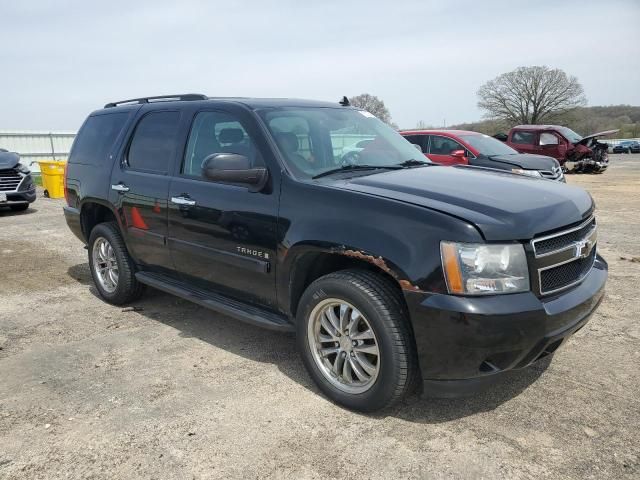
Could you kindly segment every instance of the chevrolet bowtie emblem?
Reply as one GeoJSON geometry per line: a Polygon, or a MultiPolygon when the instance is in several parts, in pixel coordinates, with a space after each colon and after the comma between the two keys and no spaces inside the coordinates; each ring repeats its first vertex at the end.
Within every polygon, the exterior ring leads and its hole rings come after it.
{"type": "Polygon", "coordinates": [[[590,240],[581,240],[574,243],[574,258],[584,258],[588,257],[592,249],[593,245],[590,240]]]}

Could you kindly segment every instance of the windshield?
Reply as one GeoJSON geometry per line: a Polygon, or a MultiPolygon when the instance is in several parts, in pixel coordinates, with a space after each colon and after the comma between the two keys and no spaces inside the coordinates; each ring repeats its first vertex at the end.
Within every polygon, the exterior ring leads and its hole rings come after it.
{"type": "Polygon", "coordinates": [[[583,137],[572,130],[566,127],[558,127],[558,131],[568,140],[572,143],[576,143],[580,141],[583,137]]]}
{"type": "Polygon", "coordinates": [[[481,134],[474,134],[472,135],[460,135],[461,139],[479,151],[479,153],[486,156],[501,155],[510,155],[517,154],[518,152],[501,141],[487,135],[481,134]]]}
{"type": "MultiPolygon", "coordinates": [[[[395,166],[411,160],[429,162],[426,157],[398,133],[390,127],[367,112],[348,108],[314,107],[316,108],[277,108],[258,111],[273,136],[283,157],[296,176],[307,179],[317,176],[321,173],[343,167],[351,167],[350,173],[355,172],[358,166],[384,167],[395,166]]],[[[379,170],[371,169],[374,173],[379,170]]]]}

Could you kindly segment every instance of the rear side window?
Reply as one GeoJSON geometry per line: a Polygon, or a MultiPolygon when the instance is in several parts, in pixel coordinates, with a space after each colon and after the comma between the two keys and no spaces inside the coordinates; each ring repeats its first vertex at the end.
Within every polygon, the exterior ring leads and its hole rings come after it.
{"type": "Polygon", "coordinates": [[[76,138],[69,159],[69,163],[96,165],[102,164],[111,150],[128,117],[128,112],[118,112],[118,113],[90,116],[83,125],[76,138]]]}
{"type": "Polygon", "coordinates": [[[534,144],[535,132],[519,131],[515,131],[512,136],[511,142],[515,144],[534,144]]]}
{"type": "Polygon", "coordinates": [[[427,141],[428,137],[425,135],[407,135],[403,137],[408,140],[412,144],[420,146],[423,152],[426,152],[427,148],[426,148],[428,143],[427,141]]]}
{"type": "Polygon", "coordinates": [[[162,111],[147,113],[139,122],[136,127],[128,150],[127,161],[129,168],[154,173],[167,174],[173,159],[176,153],[178,129],[180,113],[176,111],[162,111]]]}

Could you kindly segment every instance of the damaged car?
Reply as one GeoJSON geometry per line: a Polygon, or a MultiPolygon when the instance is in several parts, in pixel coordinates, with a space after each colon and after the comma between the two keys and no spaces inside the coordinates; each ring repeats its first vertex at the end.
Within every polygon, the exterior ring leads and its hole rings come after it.
{"type": "Polygon", "coordinates": [[[494,137],[503,141],[519,152],[544,155],[557,159],[566,173],[603,173],[609,165],[608,153],[609,144],[598,141],[600,137],[610,136],[620,130],[611,130],[600,132],[583,137],[567,127],[554,125],[521,125],[512,128],[508,134],[499,134],[494,137]]]}

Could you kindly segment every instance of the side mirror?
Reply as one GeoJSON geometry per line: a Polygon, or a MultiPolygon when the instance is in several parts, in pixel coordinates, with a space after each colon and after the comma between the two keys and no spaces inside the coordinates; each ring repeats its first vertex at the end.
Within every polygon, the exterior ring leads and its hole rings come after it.
{"type": "Polygon", "coordinates": [[[421,153],[423,153],[422,147],[420,145],[416,144],[411,144],[421,153]]]}
{"type": "Polygon", "coordinates": [[[457,158],[465,158],[466,156],[466,154],[465,150],[455,150],[451,152],[450,155],[457,158]]]}
{"type": "Polygon", "coordinates": [[[208,156],[203,160],[202,165],[203,176],[210,180],[222,182],[244,184],[250,186],[250,191],[259,191],[264,187],[268,179],[268,172],[266,168],[250,168],[250,164],[249,160],[246,156],[232,153],[217,153],[208,156]]]}

